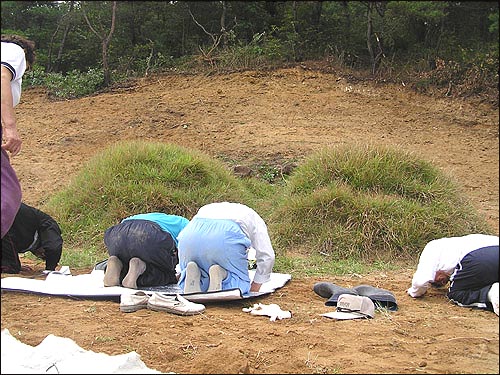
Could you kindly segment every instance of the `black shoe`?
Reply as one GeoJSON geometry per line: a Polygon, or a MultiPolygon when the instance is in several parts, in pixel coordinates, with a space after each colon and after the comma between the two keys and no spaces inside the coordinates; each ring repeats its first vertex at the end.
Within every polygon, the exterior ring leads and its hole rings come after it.
{"type": "Polygon", "coordinates": [[[358,294],[354,289],[341,287],[335,284],[328,282],[318,282],[313,287],[313,291],[320,296],[324,298],[328,298],[329,299],[332,295],[349,294],[357,295],[358,294]]]}

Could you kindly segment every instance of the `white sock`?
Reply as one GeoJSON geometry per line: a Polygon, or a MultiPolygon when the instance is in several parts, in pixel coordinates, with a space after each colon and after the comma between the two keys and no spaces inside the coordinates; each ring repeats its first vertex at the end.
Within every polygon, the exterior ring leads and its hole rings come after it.
{"type": "Polygon", "coordinates": [[[492,303],[494,311],[498,316],[499,314],[499,283],[497,282],[493,284],[492,285],[487,296],[488,300],[492,303]]]}

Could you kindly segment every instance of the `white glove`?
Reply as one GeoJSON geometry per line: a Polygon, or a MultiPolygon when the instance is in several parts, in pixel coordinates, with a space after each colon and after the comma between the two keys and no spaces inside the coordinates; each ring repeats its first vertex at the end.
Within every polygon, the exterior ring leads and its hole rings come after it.
{"type": "Polygon", "coordinates": [[[277,319],[282,320],[280,319],[291,318],[291,312],[287,311],[281,310],[280,306],[276,304],[267,305],[259,303],[252,306],[254,307],[244,308],[241,310],[245,312],[250,312],[251,315],[265,315],[270,316],[270,321],[274,321],[277,319]]]}

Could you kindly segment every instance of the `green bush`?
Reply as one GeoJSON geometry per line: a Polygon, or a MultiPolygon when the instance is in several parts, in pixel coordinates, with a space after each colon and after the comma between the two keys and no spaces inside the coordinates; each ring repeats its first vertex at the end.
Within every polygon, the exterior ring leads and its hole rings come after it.
{"type": "Polygon", "coordinates": [[[127,216],[140,213],[158,211],[183,216],[190,219],[202,205],[212,202],[230,200],[252,205],[251,198],[253,194],[248,193],[240,180],[231,174],[225,165],[201,153],[172,144],[156,143],[137,142],[120,142],[110,147],[92,158],[72,181],[66,189],[58,193],[47,202],[47,208],[60,223],[65,236],[66,247],[84,247],[89,246],[102,247],[102,238],[105,230],[127,216]]]}
{"type": "Polygon", "coordinates": [[[35,64],[32,70],[28,71],[24,76],[22,81],[23,89],[30,87],[45,86],[46,84],[46,75],[45,70],[42,66],[35,64]]]}
{"type": "Polygon", "coordinates": [[[331,149],[323,149],[312,155],[292,173],[284,192],[271,217],[271,228],[279,249],[293,249],[307,255],[323,255],[326,261],[336,262],[340,260],[385,261],[401,260],[407,261],[416,259],[427,242],[436,238],[487,231],[486,224],[478,217],[470,204],[464,199],[455,183],[429,163],[402,151],[380,147],[344,146],[331,149]]]}
{"type": "Polygon", "coordinates": [[[240,42],[235,45],[230,46],[217,52],[213,60],[218,70],[240,70],[265,68],[285,63],[284,51],[285,49],[278,39],[264,33],[259,33],[254,35],[252,41],[246,45],[240,42]]]}
{"type": "Polygon", "coordinates": [[[73,99],[90,95],[95,93],[103,87],[104,79],[103,69],[90,68],[87,72],[83,73],[76,70],[71,71],[66,74],[56,73],[45,73],[44,69],[37,64],[32,71],[27,73],[23,82],[23,87],[38,86],[42,86],[46,87],[49,95],[56,98],[63,99],[73,99]]]}

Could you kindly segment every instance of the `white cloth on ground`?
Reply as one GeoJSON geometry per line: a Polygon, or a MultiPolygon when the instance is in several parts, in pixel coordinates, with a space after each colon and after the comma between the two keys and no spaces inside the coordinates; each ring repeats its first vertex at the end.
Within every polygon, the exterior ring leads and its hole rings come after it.
{"type": "Polygon", "coordinates": [[[241,311],[248,312],[252,315],[265,316],[270,316],[270,321],[274,321],[277,319],[282,320],[280,319],[291,318],[292,315],[290,311],[285,311],[281,309],[279,305],[275,304],[269,304],[269,305],[258,303],[248,308],[243,308],[241,311]]]}
{"type": "Polygon", "coordinates": [[[161,372],[147,367],[135,351],[119,355],[110,355],[85,350],[79,347],[72,339],[55,336],[50,334],[38,345],[34,347],[21,342],[11,335],[8,329],[2,329],[1,336],[1,374],[74,374],[78,373],[85,374],[98,374],[129,373],[133,374],[146,373],[161,373],[161,372]]]}

